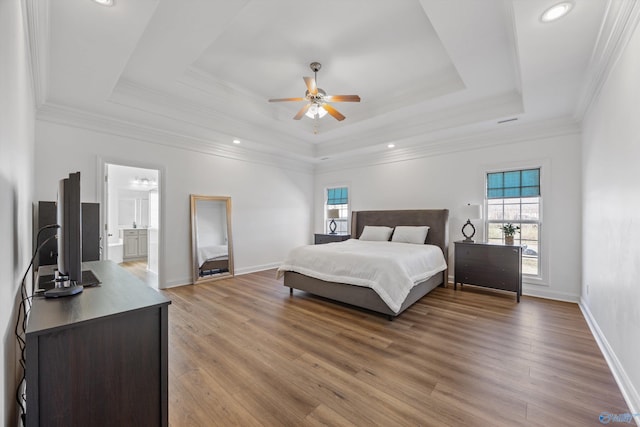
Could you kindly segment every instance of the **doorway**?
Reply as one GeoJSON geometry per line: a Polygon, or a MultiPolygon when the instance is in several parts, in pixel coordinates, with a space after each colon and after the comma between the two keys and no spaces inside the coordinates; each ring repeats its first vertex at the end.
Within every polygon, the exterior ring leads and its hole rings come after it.
{"type": "Polygon", "coordinates": [[[148,285],[157,289],[159,285],[159,254],[160,210],[159,196],[160,192],[160,171],[156,169],[143,168],[112,163],[105,163],[105,188],[103,193],[104,219],[104,258],[113,261],[129,271],[148,285]]]}

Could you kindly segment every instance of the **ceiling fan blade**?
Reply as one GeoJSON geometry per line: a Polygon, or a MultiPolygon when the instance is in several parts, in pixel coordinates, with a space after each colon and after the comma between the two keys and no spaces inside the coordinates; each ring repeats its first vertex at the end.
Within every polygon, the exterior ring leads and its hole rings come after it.
{"type": "Polygon", "coordinates": [[[298,97],[299,98],[285,98],[273,99],[269,99],[268,102],[275,102],[292,101],[304,101],[305,99],[306,98],[302,98],[298,97]]]}
{"type": "Polygon", "coordinates": [[[343,115],[333,107],[331,105],[327,104],[323,104],[322,107],[323,108],[332,116],[336,119],[336,120],[341,121],[345,119],[345,116],[343,115]]]}
{"type": "Polygon", "coordinates": [[[324,99],[328,102],[360,102],[361,100],[359,96],[357,95],[329,95],[324,97],[324,99]]]}
{"type": "Polygon", "coordinates": [[[303,117],[310,107],[312,103],[308,103],[303,106],[294,117],[294,120],[299,120],[303,117]]]}
{"type": "Polygon", "coordinates": [[[311,95],[316,95],[318,92],[316,84],[315,78],[311,77],[303,77],[304,80],[308,90],[311,95]]]}

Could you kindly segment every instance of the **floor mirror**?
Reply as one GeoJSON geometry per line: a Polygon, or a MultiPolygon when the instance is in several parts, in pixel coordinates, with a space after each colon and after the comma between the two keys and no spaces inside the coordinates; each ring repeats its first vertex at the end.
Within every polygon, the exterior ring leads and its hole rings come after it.
{"type": "Polygon", "coordinates": [[[194,284],[230,277],[234,275],[233,260],[233,251],[231,221],[231,198],[224,196],[208,196],[191,194],[190,198],[192,243],[192,260],[193,280],[194,284]]]}

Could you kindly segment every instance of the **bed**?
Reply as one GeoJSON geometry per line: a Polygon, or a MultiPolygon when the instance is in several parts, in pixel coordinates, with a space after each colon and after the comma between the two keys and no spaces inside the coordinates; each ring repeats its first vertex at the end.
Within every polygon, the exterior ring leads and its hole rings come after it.
{"type": "Polygon", "coordinates": [[[224,245],[212,245],[200,247],[197,250],[197,254],[199,269],[199,276],[203,277],[228,271],[229,266],[228,255],[228,248],[226,244],[224,245]]]}
{"type": "Polygon", "coordinates": [[[413,284],[408,293],[399,306],[391,307],[376,291],[369,287],[322,279],[320,274],[315,277],[302,273],[303,269],[292,268],[286,261],[278,270],[278,276],[284,276],[284,286],[289,287],[292,295],[295,288],[309,293],[383,314],[392,319],[400,314],[425,295],[438,286],[445,286],[448,275],[446,264],[448,257],[448,210],[443,209],[438,210],[398,210],[376,211],[357,211],[352,213],[352,239],[338,243],[331,243],[324,246],[348,244],[361,236],[365,226],[385,226],[389,227],[404,226],[429,226],[425,244],[437,246],[441,251],[444,258],[444,270],[438,272],[413,284]]]}

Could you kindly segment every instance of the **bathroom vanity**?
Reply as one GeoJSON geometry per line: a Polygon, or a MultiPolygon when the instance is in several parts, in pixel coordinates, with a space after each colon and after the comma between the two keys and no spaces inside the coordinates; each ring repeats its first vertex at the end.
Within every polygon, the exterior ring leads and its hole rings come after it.
{"type": "Polygon", "coordinates": [[[120,230],[120,237],[123,243],[123,261],[139,260],[147,258],[148,252],[148,230],[145,228],[128,228],[120,230]]]}

